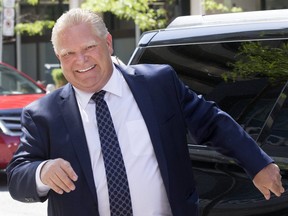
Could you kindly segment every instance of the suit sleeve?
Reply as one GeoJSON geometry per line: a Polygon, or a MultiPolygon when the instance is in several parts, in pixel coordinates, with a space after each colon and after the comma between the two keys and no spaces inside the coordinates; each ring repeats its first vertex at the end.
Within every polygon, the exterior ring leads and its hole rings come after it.
{"type": "Polygon", "coordinates": [[[273,161],[257,144],[236,121],[226,113],[218,108],[214,102],[206,101],[202,96],[198,96],[181,82],[177,77],[174,71],[174,82],[180,103],[182,107],[184,120],[188,129],[198,144],[203,144],[211,146],[219,152],[227,156],[234,158],[246,171],[248,175],[252,178],[262,169],[273,161]]]}
{"type": "Polygon", "coordinates": [[[40,133],[38,133],[39,128],[37,128],[28,110],[24,108],[22,115],[22,134],[20,140],[21,141],[19,147],[7,168],[8,186],[9,191],[12,197],[17,200],[23,202],[37,202],[39,201],[44,202],[47,197],[39,197],[37,192],[35,175],[37,168],[41,162],[45,161],[45,157],[43,148],[43,144],[41,141],[40,133]]]}

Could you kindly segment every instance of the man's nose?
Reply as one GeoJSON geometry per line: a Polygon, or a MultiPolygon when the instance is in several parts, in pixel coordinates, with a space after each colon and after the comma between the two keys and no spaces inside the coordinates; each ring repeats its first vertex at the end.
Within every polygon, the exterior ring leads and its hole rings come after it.
{"type": "Polygon", "coordinates": [[[85,53],[81,53],[83,52],[77,54],[77,62],[81,63],[87,61],[88,58],[86,54],[85,56],[85,53]]]}

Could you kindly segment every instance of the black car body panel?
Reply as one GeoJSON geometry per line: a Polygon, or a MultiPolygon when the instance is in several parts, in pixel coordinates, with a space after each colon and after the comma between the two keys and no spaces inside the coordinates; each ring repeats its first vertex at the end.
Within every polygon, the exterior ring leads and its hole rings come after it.
{"type": "MultiPolygon", "coordinates": [[[[288,88],[287,79],[288,63],[288,10],[248,12],[233,14],[179,17],[165,29],[147,32],[143,34],[128,64],[148,63],[159,64],[170,64],[176,71],[184,83],[195,92],[203,95],[206,99],[215,101],[219,107],[230,114],[257,142],[261,148],[269,154],[281,168],[284,188],[288,189],[288,88]],[[245,71],[245,66],[255,71],[254,77],[228,77],[236,69],[245,71]],[[268,76],[263,75],[266,71],[268,76]]],[[[196,143],[187,133],[187,141],[200,199],[201,216],[261,216],[288,216],[288,191],[279,198],[274,196],[267,202],[263,196],[255,187],[242,168],[238,166],[236,161],[217,152],[203,143],[196,143]]]]}

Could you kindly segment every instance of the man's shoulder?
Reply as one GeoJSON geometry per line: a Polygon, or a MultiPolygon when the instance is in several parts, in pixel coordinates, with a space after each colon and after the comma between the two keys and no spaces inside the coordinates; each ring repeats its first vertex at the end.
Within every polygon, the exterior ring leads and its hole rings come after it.
{"type": "Polygon", "coordinates": [[[53,110],[54,108],[57,104],[59,100],[61,100],[63,93],[67,87],[62,87],[58,89],[57,89],[52,92],[48,94],[43,97],[39,98],[38,100],[34,101],[25,107],[25,110],[34,110],[34,111],[39,109],[39,111],[49,110],[53,110]]]}
{"type": "Polygon", "coordinates": [[[158,72],[165,71],[171,71],[173,70],[171,66],[166,64],[138,64],[134,65],[127,66],[130,67],[136,70],[137,72],[146,74],[147,72],[148,74],[152,72],[153,74],[156,70],[157,72],[160,71],[158,72]]]}
{"type": "Polygon", "coordinates": [[[135,65],[129,65],[124,67],[123,66],[121,70],[125,73],[131,75],[137,75],[135,76],[141,75],[147,77],[157,77],[162,76],[165,74],[175,74],[175,72],[173,68],[169,65],[165,64],[137,64],[135,65]]]}

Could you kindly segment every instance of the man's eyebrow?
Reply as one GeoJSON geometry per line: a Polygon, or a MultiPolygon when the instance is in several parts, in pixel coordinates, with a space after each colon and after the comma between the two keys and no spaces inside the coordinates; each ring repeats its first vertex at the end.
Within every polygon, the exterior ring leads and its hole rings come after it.
{"type": "Polygon", "coordinates": [[[98,45],[99,43],[95,41],[89,41],[88,43],[87,41],[86,47],[89,46],[94,45],[98,45]]]}
{"type": "Polygon", "coordinates": [[[61,55],[65,54],[69,52],[67,49],[62,49],[59,51],[59,55],[61,55]]]}
{"type": "MultiPolygon", "coordinates": [[[[90,41],[84,44],[82,48],[83,49],[87,48],[85,47],[96,45],[96,46],[100,43],[94,40],[92,41],[90,41]]],[[[59,51],[59,55],[63,55],[69,52],[73,52],[74,51],[70,50],[64,48],[59,51]]]]}

